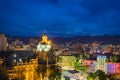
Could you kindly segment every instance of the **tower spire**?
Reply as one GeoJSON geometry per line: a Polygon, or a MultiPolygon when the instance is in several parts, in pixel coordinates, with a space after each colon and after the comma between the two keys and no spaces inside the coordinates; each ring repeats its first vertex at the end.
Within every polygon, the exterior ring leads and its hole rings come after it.
{"type": "Polygon", "coordinates": [[[44,35],[46,35],[46,30],[44,30],[44,35]]]}
{"type": "Polygon", "coordinates": [[[52,41],[48,40],[48,37],[45,30],[44,33],[45,34],[43,34],[41,43],[51,44],[51,42],[52,41]]]}

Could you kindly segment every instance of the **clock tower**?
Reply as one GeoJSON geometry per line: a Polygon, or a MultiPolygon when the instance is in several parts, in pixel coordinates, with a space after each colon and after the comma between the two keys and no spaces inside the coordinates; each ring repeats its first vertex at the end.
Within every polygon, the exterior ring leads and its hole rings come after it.
{"type": "Polygon", "coordinates": [[[51,41],[47,39],[49,38],[47,37],[46,33],[44,33],[42,37],[42,39],[37,46],[37,50],[38,52],[42,52],[42,51],[46,52],[50,51],[51,47],[51,41]]]}
{"type": "Polygon", "coordinates": [[[53,55],[52,51],[50,50],[52,50],[52,46],[51,42],[48,38],[47,34],[45,33],[44,33],[40,42],[38,43],[37,48],[37,49],[38,63],[41,64],[42,63],[46,63],[47,66],[48,64],[48,63],[52,61],[53,57],[52,55],[53,55]]]}

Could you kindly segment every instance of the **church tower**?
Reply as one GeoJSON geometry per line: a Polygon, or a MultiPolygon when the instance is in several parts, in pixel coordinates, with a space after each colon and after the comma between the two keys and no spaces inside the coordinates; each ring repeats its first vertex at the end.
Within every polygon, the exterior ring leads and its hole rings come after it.
{"type": "Polygon", "coordinates": [[[52,41],[48,40],[48,37],[45,32],[42,37],[42,39],[37,46],[37,50],[38,52],[42,52],[42,51],[46,52],[50,51],[51,47],[51,42],[52,41]]]}
{"type": "Polygon", "coordinates": [[[47,34],[45,32],[42,37],[40,42],[39,43],[38,42],[37,49],[38,63],[41,64],[42,63],[46,63],[47,66],[49,62],[55,63],[54,62],[56,61],[54,59],[55,57],[53,53],[52,47],[52,43],[51,42],[48,38],[47,34]]]}

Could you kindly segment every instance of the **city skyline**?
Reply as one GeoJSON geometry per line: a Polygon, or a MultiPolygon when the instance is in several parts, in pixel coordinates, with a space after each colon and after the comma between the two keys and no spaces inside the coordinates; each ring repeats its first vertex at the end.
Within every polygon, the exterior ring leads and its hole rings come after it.
{"type": "Polygon", "coordinates": [[[37,36],[42,35],[45,29],[47,31],[48,35],[57,36],[71,36],[90,35],[116,35],[120,34],[120,20],[119,22],[120,16],[120,1],[118,0],[115,1],[111,0],[97,0],[99,1],[93,0],[30,0],[32,1],[24,0],[10,0],[12,1],[6,0],[1,0],[0,3],[0,32],[2,32],[8,35],[16,36],[37,36]]]}

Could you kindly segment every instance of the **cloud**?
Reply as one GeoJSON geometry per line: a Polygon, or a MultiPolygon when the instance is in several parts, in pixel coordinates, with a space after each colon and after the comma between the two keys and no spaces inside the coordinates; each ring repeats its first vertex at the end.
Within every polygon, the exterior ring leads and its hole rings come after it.
{"type": "Polygon", "coordinates": [[[119,6],[120,2],[119,0],[76,0],[10,0],[12,1],[6,0],[1,0],[0,3],[0,29],[1,27],[0,31],[3,32],[7,33],[11,35],[16,35],[14,34],[23,35],[37,35],[41,34],[44,30],[47,30],[49,33],[54,34],[62,35],[66,35],[66,33],[77,35],[86,34],[96,35],[103,34],[110,34],[108,35],[115,34],[119,34],[120,26],[120,4],[119,6]]]}

